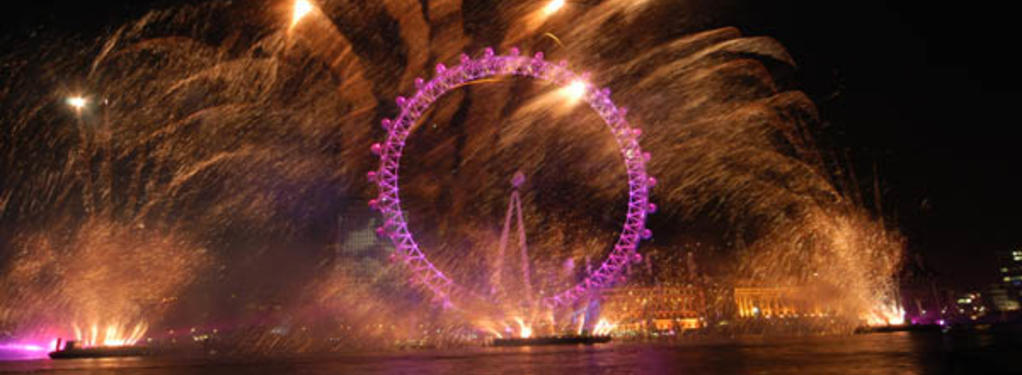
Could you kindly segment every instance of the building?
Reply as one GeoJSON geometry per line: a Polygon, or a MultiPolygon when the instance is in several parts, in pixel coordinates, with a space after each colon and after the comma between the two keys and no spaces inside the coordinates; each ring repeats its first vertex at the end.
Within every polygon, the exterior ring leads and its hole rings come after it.
{"type": "Polygon", "coordinates": [[[1006,285],[1008,289],[1016,292],[1016,298],[1017,296],[1017,291],[1022,290],[1022,248],[1005,253],[1000,260],[1000,273],[1001,281],[1006,285]]]}
{"type": "MultiPolygon", "coordinates": [[[[1017,312],[1022,311],[1022,247],[1014,250],[1001,253],[999,257],[999,278],[998,282],[989,286],[986,291],[987,300],[990,310],[1004,314],[1017,314],[1017,312]]],[[[1006,316],[1002,314],[1002,318],[1006,316]]]]}
{"type": "Polygon", "coordinates": [[[987,305],[983,299],[983,294],[976,291],[960,294],[956,300],[956,313],[964,320],[977,320],[986,315],[988,311],[986,305],[987,305]]]}
{"type": "Polygon", "coordinates": [[[691,285],[681,286],[633,286],[613,288],[604,292],[603,297],[602,316],[617,323],[617,332],[666,332],[675,333],[687,330],[702,328],[705,324],[704,315],[706,304],[703,289],[691,285]]]}
{"type": "Polygon", "coordinates": [[[737,314],[740,319],[821,317],[829,315],[830,311],[816,302],[816,298],[807,298],[813,294],[804,288],[796,287],[735,287],[734,292],[734,301],[737,308],[737,314]]]}
{"type": "Polygon", "coordinates": [[[1009,286],[1002,283],[997,283],[989,286],[986,293],[991,309],[998,312],[1012,312],[1019,311],[1022,307],[1017,296],[1009,286]]]}

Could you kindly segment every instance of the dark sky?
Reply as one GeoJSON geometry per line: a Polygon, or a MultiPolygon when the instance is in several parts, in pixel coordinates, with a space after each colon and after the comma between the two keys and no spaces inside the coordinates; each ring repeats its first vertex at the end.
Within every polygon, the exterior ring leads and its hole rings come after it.
{"type": "MultiPolygon", "coordinates": [[[[879,173],[885,215],[907,235],[910,252],[924,254],[931,265],[946,278],[975,286],[996,281],[995,253],[1022,245],[1017,220],[1022,204],[1014,178],[1019,169],[1014,127],[1019,126],[1013,111],[1020,100],[1017,61],[1010,57],[1018,47],[1012,37],[1016,14],[998,7],[935,2],[731,0],[711,2],[723,12],[711,16],[713,23],[734,25],[751,35],[769,35],[783,42],[799,64],[798,82],[820,107],[826,137],[837,153],[848,155],[865,190],[872,185],[874,163],[879,173]]],[[[142,13],[149,5],[176,3],[169,1],[86,1],[48,0],[21,4],[17,10],[6,2],[2,14],[3,50],[38,28],[93,35],[142,13]]]]}
{"type": "Polygon", "coordinates": [[[1018,217],[1022,204],[1016,179],[1019,158],[1014,111],[1020,98],[1018,72],[1014,39],[1016,18],[1007,9],[938,2],[803,2],[749,1],[739,21],[749,33],[772,35],[788,47],[801,66],[801,82],[820,107],[824,120],[830,123],[827,132],[853,155],[860,179],[870,180],[873,161],[877,163],[887,217],[894,218],[908,238],[910,251],[924,254],[932,265],[947,278],[973,285],[997,281],[996,254],[1021,245],[1018,217]]]}

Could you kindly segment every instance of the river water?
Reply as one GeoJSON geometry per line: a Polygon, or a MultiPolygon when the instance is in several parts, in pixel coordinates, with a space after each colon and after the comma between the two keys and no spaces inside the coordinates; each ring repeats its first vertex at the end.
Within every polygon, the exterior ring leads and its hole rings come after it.
{"type": "Polygon", "coordinates": [[[613,343],[588,347],[484,348],[440,351],[413,351],[366,354],[342,354],[326,358],[246,360],[149,358],[70,360],[59,361],[41,360],[0,362],[0,373],[67,374],[134,374],[153,375],[176,374],[516,374],[864,374],[947,374],[1022,373],[1022,336],[1016,332],[951,334],[898,332],[847,336],[780,338],[750,338],[719,340],[704,339],[675,343],[613,343]]]}

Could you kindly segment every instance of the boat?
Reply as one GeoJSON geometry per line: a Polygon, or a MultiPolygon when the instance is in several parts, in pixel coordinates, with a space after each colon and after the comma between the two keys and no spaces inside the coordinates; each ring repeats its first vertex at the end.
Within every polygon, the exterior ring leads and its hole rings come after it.
{"type": "Polygon", "coordinates": [[[58,342],[58,349],[48,354],[51,359],[99,358],[116,357],[131,357],[144,356],[149,354],[147,348],[140,346],[107,346],[85,347],[78,347],[76,341],[67,341],[66,345],[61,349],[58,342]]]}
{"type": "Polygon", "coordinates": [[[599,343],[606,343],[611,340],[611,336],[599,335],[589,335],[585,336],[575,335],[567,336],[545,336],[525,338],[497,338],[493,340],[492,346],[507,347],[530,346],[567,345],[591,345],[599,343]]]}

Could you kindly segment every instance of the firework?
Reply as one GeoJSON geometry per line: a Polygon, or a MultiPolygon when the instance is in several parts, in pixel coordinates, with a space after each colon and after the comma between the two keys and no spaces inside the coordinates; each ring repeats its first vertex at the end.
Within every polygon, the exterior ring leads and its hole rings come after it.
{"type": "MultiPolygon", "coordinates": [[[[408,226],[437,267],[464,285],[486,285],[507,202],[506,178],[521,170],[530,176],[520,198],[535,290],[544,297],[573,286],[610,254],[628,211],[629,184],[618,145],[598,114],[585,106],[551,106],[610,87],[617,103],[628,107],[628,121],[644,130],[637,144],[654,156],[645,164],[658,213],[646,224],[658,237],[643,245],[644,263],[631,266],[671,282],[694,242],[709,244],[691,251],[725,284],[799,289],[833,307],[842,325],[855,324],[896,299],[894,277],[904,240],[863,208],[812,137],[818,118],[812,101],[773,79],[796,66],[780,44],[768,37],[747,37],[730,28],[689,33],[706,25],[651,29],[644,24],[675,22],[682,10],[650,2],[607,1],[585,7],[538,1],[463,6],[444,0],[419,7],[393,1],[358,4],[336,1],[237,4],[215,1],[156,10],[111,32],[94,45],[46,34],[30,51],[7,56],[0,99],[4,126],[0,152],[0,246],[5,254],[0,295],[0,324],[5,331],[72,336],[73,327],[133,327],[144,321],[146,336],[170,324],[189,324],[210,315],[229,322],[274,320],[274,327],[324,322],[338,338],[352,330],[385,343],[396,337],[461,336],[463,327],[489,318],[500,334],[515,315],[493,317],[436,314],[426,293],[406,288],[409,275],[387,260],[388,246],[374,241],[354,257],[346,253],[367,228],[383,225],[364,207],[377,193],[364,176],[379,165],[366,146],[386,136],[380,122],[400,109],[392,99],[409,91],[438,64],[458,66],[460,52],[487,45],[547,53],[543,61],[565,60],[591,76],[558,92],[524,79],[507,78],[453,88],[423,112],[402,152],[402,207],[408,226]]],[[[250,342],[305,350],[314,339],[296,334],[292,342],[253,328],[250,342]]],[[[520,317],[538,333],[550,319],[568,325],[567,319],[539,314],[520,317]]]]}

